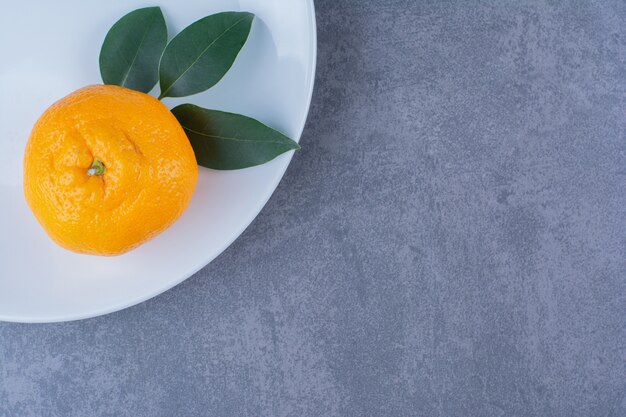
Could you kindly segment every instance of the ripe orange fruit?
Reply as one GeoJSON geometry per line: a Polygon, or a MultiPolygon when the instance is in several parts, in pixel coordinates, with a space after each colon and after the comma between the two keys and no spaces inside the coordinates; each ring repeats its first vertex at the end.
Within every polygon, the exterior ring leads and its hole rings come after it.
{"type": "Polygon", "coordinates": [[[109,85],[94,85],[77,90],[52,105],[35,124],[26,148],[24,160],[24,189],[26,199],[37,219],[52,239],[63,247],[76,252],[100,255],[117,255],[128,251],[154,237],[175,222],[189,205],[197,180],[198,170],[193,151],[182,128],[174,116],[161,102],[149,95],[121,87],[109,85]]]}

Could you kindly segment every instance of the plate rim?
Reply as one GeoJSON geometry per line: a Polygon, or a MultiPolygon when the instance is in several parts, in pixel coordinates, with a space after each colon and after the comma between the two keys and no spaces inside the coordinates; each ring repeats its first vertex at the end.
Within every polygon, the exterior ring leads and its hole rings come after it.
{"type": "MultiPolygon", "coordinates": [[[[242,226],[232,234],[230,238],[225,241],[221,248],[191,267],[176,279],[157,289],[124,302],[85,313],[77,314],[64,314],[46,317],[25,317],[7,316],[0,313],[0,321],[14,323],[53,323],[68,322],[98,317],[113,313],[142,303],[160,295],[185,281],[210,263],[225,251],[245,231],[261,212],[276,190],[292,160],[294,152],[290,152],[279,175],[269,189],[271,190],[264,199],[258,210],[252,214],[242,222],[242,226]]],[[[304,115],[304,120],[297,134],[297,143],[301,138],[310,110],[314,88],[317,65],[317,27],[314,0],[303,0],[307,2],[311,21],[312,33],[311,42],[312,46],[311,75],[308,86],[307,99],[304,115]]]]}

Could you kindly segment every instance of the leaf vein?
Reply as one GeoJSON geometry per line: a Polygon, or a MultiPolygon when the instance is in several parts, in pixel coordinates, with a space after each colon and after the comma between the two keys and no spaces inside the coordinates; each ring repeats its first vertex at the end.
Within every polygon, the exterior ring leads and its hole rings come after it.
{"type": "Polygon", "coordinates": [[[121,83],[121,86],[125,86],[126,81],[134,64],[145,39],[147,34],[150,30],[150,26],[153,22],[155,17],[153,16],[149,24],[147,25],[140,42],[138,46],[134,56],[131,62],[121,83]]]}
{"type": "Polygon", "coordinates": [[[161,93],[160,97],[164,97],[177,82],[190,70],[215,43],[229,31],[247,17],[242,17],[224,31],[209,44],[199,55],[181,74],[181,75],[176,78],[165,91],[161,93]]]}
{"type": "Polygon", "coordinates": [[[230,140],[242,142],[270,143],[277,144],[285,145],[289,145],[290,143],[283,141],[272,141],[264,140],[244,139],[235,137],[231,137],[216,135],[209,134],[192,129],[183,125],[183,129],[190,132],[201,136],[214,138],[226,140],[230,140]]]}

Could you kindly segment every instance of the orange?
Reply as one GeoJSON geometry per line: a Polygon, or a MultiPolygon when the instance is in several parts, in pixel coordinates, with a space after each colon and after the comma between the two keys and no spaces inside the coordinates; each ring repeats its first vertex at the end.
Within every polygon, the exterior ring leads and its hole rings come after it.
{"type": "Polygon", "coordinates": [[[52,105],[35,124],[26,148],[24,160],[24,189],[26,199],[36,218],[51,238],[64,248],[81,253],[100,255],[117,255],[128,251],[151,239],[174,223],[186,209],[192,197],[197,180],[198,170],[193,151],[182,128],[174,116],[161,102],[149,95],[121,87],[108,85],[94,85],[77,90],[52,105]]]}

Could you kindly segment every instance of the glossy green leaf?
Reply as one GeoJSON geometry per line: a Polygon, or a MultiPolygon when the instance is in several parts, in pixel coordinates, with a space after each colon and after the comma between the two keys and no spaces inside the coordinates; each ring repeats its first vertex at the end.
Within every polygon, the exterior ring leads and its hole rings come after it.
{"type": "Polygon", "coordinates": [[[159,74],[161,93],[160,97],[179,97],[191,95],[207,90],[218,82],[232,66],[239,52],[247,40],[254,17],[253,13],[243,12],[224,12],[205,17],[193,23],[177,35],[167,46],[160,61],[159,74]]]}
{"type": "Polygon", "coordinates": [[[149,7],[133,11],[124,16],[113,25],[107,34],[101,49],[99,60],[101,75],[104,83],[117,85],[147,93],[153,88],[158,79],[158,71],[159,61],[167,42],[167,29],[163,15],[159,7],[149,7]]]}
{"type": "Polygon", "coordinates": [[[172,112],[178,120],[187,134],[195,153],[198,164],[210,168],[221,170],[231,170],[244,168],[262,164],[287,151],[301,148],[298,144],[283,134],[250,117],[232,113],[206,109],[190,104],[184,104],[173,108],[172,112]]]}

